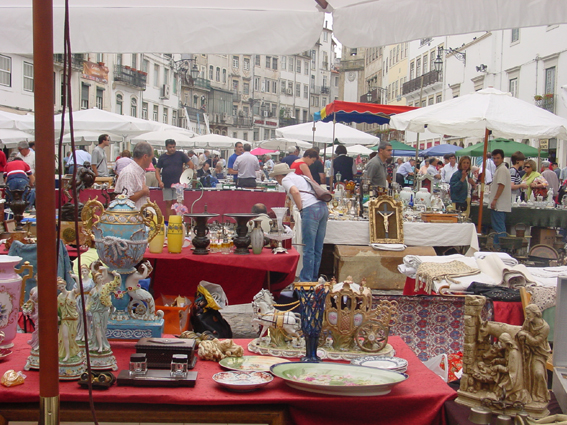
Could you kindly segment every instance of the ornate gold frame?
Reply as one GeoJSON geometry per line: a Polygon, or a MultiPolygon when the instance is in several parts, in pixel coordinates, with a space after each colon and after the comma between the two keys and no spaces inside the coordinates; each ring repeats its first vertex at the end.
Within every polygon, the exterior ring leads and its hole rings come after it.
{"type": "Polygon", "coordinates": [[[403,207],[401,201],[395,201],[391,196],[380,196],[369,201],[369,205],[370,243],[404,243],[403,230],[403,214],[402,216],[403,207]],[[392,212],[387,219],[389,232],[387,238],[384,226],[384,218],[380,211],[392,212]]]}

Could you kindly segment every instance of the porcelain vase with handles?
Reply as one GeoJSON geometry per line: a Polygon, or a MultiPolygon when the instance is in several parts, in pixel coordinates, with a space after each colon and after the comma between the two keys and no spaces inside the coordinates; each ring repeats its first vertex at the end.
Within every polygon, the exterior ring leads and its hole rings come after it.
{"type": "Polygon", "coordinates": [[[410,200],[412,197],[413,192],[411,188],[409,187],[404,187],[399,193],[401,201],[405,204],[409,204],[410,200]]]}
{"type": "Polygon", "coordinates": [[[415,199],[416,203],[420,203],[425,205],[428,209],[431,205],[431,192],[430,194],[427,188],[421,188],[416,194],[415,199]]]}
{"type": "Polygon", "coordinates": [[[253,254],[257,254],[257,255],[261,254],[264,244],[264,234],[261,225],[263,220],[259,219],[254,220],[254,227],[251,233],[250,232],[251,243],[253,254]]]}
{"type": "Polygon", "coordinates": [[[2,255],[0,258],[0,331],[4,333],[4,339],[0,344],[1,349],[13,347],[13,342],[17,333],[17,325],[21,294],[22,278],[16,272],[14,268],[23,258],[16,256],[2,255]]]}

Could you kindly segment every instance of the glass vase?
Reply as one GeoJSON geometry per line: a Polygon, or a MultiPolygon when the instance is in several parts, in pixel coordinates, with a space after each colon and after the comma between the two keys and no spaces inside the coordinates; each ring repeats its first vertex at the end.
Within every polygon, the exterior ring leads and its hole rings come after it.
{"type": "Polygon", "coordinates": [[[300,359],[303,362],[321,362],[321,358],[317,356],[317,350],[319,338],[321,332],[324,313],[325,300],[328,292],[326,287],[320,285],[315,287],[301,287],[298,292],[301,308],[301,326],[306,344],[306,355],[300,359]]]}

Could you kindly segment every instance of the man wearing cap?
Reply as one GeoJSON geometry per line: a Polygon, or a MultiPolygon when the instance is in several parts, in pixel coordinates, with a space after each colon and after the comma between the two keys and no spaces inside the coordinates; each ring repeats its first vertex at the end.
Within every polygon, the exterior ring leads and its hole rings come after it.
{"type": "Polygon", "coordinates": [[[109,177],[109,172],[107,162],[106,153],[104,149],[111,144],[111,140],[109,134],[101,134],[98,139],[98,145],[94,148],[91,156],[92,160],[92,169],[97,177],[109,177]]]}
{"type": "Polygon", "coordinates": [[[17,155],[17,157],[22,159],[28,165],[30,169],[32,174],[35,174],[35,151],[31,150],[27,141],[20,141],[17,146],[19,152],[17,155]]]}
{"type": "Polygon", "coordinates": [[[176,200],[176,190],[170,186],[180,182],[180,177],[184,170],[185,165],[189,168],[194,169],[193,163],[187,155],[180,151],[176,151],[176,141],[168,138],[165,142],[166,152],[160,156],[155,167],[155,173],[158,185],[162,189],[163,195],[163,199],[166,203],[165,220],[168,221],[173,200],[176,200]]]}
{"type": "Polygon", "coordinates": [[[250,188],[256,188],[256,171],[260,170],[259,162],[257,157],[251,154],[251,145],[247,143],[243,147],[244,152],[235,159],[232,169],[238,173],[237,187],[250,188]]]}
{"type": "Polygon", "coordinates": [[[288,149],[288,155],[281,160],[282,163],[286,163],[290,168],[292,166],[291,165],[295,160],[299,159],[300,148],[297,146],[293,146],[288,149]]]}
{"type": "Polygon", "coordinates": [[[315,282],[318,278],[328,217],[328,208],[325,202],[318,200],[310,184],[306,181],[304,177],[297,175],[285,163],[275,164],[273,172],[269,176],[276,179],[284,188],[289,197],[292,199],[301,216],[301,229],[303,242],[304,246],[303,251],[303,266],[299,278],[301,282],[315,282]]]}

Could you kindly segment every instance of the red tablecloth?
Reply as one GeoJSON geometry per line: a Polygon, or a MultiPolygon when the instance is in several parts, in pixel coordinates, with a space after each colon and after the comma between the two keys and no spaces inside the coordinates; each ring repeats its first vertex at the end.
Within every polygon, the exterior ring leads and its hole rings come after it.
{"type": "MultiPolygon", "coordinates": [[[[494,316],[493,320],[499,322],[515,325],[522,325],[524,321],[524,316],[522,304],[521,302],[511,302],[493,301],[494,316]]],[[[403,295],[428,295],[423,289],[415,290],[415,279],[407,277],[403,292],[403,295]]],[[[437,295],[434,291],[431,295],[437,295]]]]}
{"type": "MultiPolygon", "coordinates": [[[[249,213],[253,205],[257,203],[261,203],[265,204],[269,212],[271,207],[283,207],[285,204],[285,198],[286,194],[283,192],[268,192],[245,190],[212,190],[203,192],[203,197],[194,204],[193,212],[203,212],[206,204],[208,213],[216,213],[220,214],[231,213],[249,213]]],[[[100,190],[90,189],[81,191],[80,199],[83,203],[91,199],[97,199],[104,204],[106,202],[102,195],[100,190]]],[[[184,191],[184,203],[190,210],[192,205],[201,195],[202,191],[184,191]]],[[[153,189],[150,192],[150,200],[157,201],[158,205],[163,213],[166,209],[161,190],[153,189]]],[[[58,195],[55,202],[58,202],[58,195]]]]}
{"type": "MultiPolygon", "coordinates": [[[[456,393],[437,376],[423,365],[399,337],[392,337],[388,340],[396,350],[397,356],[407,359],[409,363],[407,372],[409,379],[394,388],[390,394],[384,396],[354,397],[324,395],[305,392],[288,387],[281,379],[277,378],[264,389],[251,393],[235,393],[221,389],[210,377],[222,369],[216,362],[198,361],[195,370],[199,373],[195,388],[167,388],[113,387],[105,391],[94,391],[95,408],[97,402],[154,404],[213,405],[236,405],[281,404],[289,405],[292,418],[297,425],[318,424],[333,425],[378,423],[382,425],[435,425],[444,423],[443,403],[456,397],[456,393]]],[[[39,402],[39,372],[29,371],[24,385],[10,388],[0,386],[0,403],[39,402]]],[[[9,369],[22,370],[30,350],[26,342],[30,334],[19,334],[15,341],[14,353],[0,364],[0,375],[9,369]]],[[[77,382],[60,382],[60,401],[88,401],[88,391],[79,388],[77,382]]],[[[133,342],[111,342],[120,370],[127,369],[130,354],[135,351],[133,342]]],[[[245,350],[245,355],[251,355],[246,348],[249,340],[236,340],[245,350]]]]}
{"type": "Polygon", "coordinates": [[[153,290],[156,297],[160,295],[184,295],[194,297],[198,283],[202,280],[222,285],[230,304],[239,304],[251,302],[253,298],[264,286],[267,282],[267,274],[270,273],[270,284],[272,292],[278,292],[293,282],[299,258],[298,252],[294,248],[289,249],[287,254],[272,254],[271,250],[265,248],[260,255],[213,254],[205,255],[194,255],[190,247],[184,248],[181,254],[168,254],[166,246],[161,254],[153,254],[147,251],[144,257],[151,260],[154,266],[152,282],[153,290]]]}

